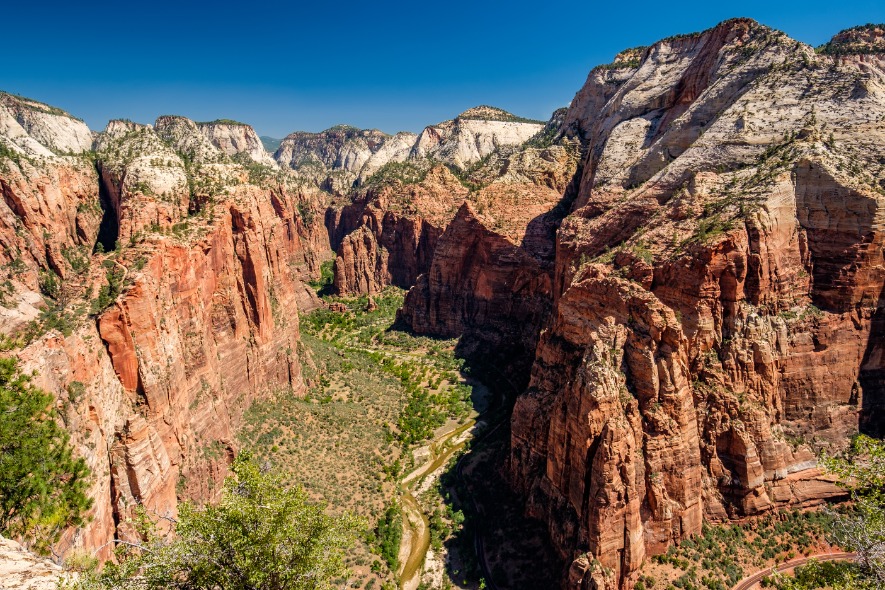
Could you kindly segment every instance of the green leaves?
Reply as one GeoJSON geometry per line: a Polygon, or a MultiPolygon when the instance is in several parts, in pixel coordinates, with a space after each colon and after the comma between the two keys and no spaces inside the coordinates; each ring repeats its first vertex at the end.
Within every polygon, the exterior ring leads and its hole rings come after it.
{"type": "Polygon", "coordinates": [[[233,475],[226,480],[221,500],[217,505],[198,508],[190,504],[181,504],[173,541],[147,535],[148,541],[133,547],[125,544],[119,553],[121,565],[110,565],[99,575],[85,580],[81,586],[87,588],[222,588],[227,590],[321,590],[332,587],[330,580],[344,573],[343,550],[352,543],[358,523],[350,516],[336,517],[325,514],[325,505],[311,503],[302,487],[286,488],[277,475],[261,467],[246,453],[242,453],[232,467],[233,475]]]}
{"type": "Polygon", "coordinates": [[[396,572],[399,564],[398,558],[403,531],[402,511],[398,502],[395,500],[389,504],[384,513],[379,519],[377,525],[377,535],[378,543],[377,550],[380,556],[386,561],[391,572],[396,572]]]}
{"type": "Polygon", "coordinates": [[[88,470],[83,459],[73,458],[68,435],[55,421],[50,405],[53,400],[51,395],[31,385],[29,376],[23,374],[14,358],[0,358],[0,532],[8,536],[22,536],[39,550],[45,550],[66,527],[83,524],[83,514],[92,504],[86,494],[88,470]]]}
{"type": "Polygon", "coordinates": [[[856,510],[835,518],[831,539],[838,545],[857,554],[857,561],[862,574],[868,577],[871,584],[885,584],[885,441],[873,439],[862,434],[854,438],[848,452],[838,457],[823,457],[823,463],[827,469],[839,476],[841,485],[851,490],[856,510]]]}

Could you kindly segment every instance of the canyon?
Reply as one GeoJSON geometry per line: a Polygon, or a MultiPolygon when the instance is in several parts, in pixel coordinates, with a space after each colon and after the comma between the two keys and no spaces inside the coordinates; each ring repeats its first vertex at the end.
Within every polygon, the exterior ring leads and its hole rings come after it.
{"type": "Polygon", "coordinates": [[[289,134],[271,157],[250,125],[224,120],[203,123],[166,115],[147,125],[117,119],[98,134],[61,109],[9,94],[0,94],[0,267],[0,335],[38,384],[57,398],[57,412],[92,472],[94,506],[87,526],[66,532],[55,551],[60,555],[85,549],[109,559],[114,541],[133,534],[127,522],[138,504],[155,514],[175,516],[179,501],[213,502],[235,454],[244,413],[252,402],[283,391],[300,398],[309,387],[298,315],[329,305],[312,287],[331,263],[331,291],[341,296],[379,296],[389,285],[408,290],[396,323],[416,335],[459,339],[457,353],[479,368],[494,368],[488,383],[511,406],[507,463],[498,467],[564,564],[561,587],[588,590],[632,589],[648,559],[701,532],[704,524],[740,521],[787,507],[808,507],[843,499],[845,492],[817,464],[819,452],[841,450],[857,431],[885,435],[885,29],[871,26],[843,31],[817,50],[750,19],[732,19],[711,29],[624,51],[611,63],[594,68],[570,105],[539,123],[484,105],[413,134],[342,127],[289,134]]]}

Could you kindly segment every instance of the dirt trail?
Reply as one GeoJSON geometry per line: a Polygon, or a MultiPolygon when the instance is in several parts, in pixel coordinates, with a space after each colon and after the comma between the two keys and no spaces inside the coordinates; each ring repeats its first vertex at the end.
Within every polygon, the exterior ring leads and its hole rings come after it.
{"type": "Polygon", "coordinates": [[[733,587],[733,590],[750,590],[756,588],[763,578],[777,572],[785,573],[795,568],[806,564],[813,559],[821,562],[830,561],[841,561],[854,559],[857,554],[851,553],[830,553],[828,554],[822,554],[795,559],[765,570],[756,573],[746,578],[733,587]]]}

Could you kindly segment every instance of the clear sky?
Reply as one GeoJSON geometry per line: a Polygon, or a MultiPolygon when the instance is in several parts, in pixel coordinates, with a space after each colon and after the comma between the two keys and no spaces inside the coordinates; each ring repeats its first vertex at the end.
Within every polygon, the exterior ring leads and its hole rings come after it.
{"type": "Polygon", "coordinates": [[[0,89],[38,99],[71,112],[99,131],[111,117],[151,123],[159,114],[179,114],[198,120],[229,118],[251,123],[260,134],[281,137],[294,130],[318,131],[339,123],[394,131],[417,130],[479,104],[492,104],[523,116],[544,119],[571,100],[594,65],[609,62],[620,49],[649,44],[666,36],[705,29],[729,17],[748,16],[812,45],[820,45],[842,28],[885,20],[885,0],[779,0],[652,2],[642,0],[505,2],[431,1],[262,1],[198,3],[182,0],[91,2],[15,0],[4,5],[0,67],[0,89]]]}

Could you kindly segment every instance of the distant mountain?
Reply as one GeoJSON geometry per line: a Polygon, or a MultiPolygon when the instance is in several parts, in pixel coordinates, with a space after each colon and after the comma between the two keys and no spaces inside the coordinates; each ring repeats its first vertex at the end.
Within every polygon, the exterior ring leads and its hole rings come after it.
{"type": "Polygon", "coordinates": [[[282,139],[273,138],[268,136],[260,136],[260,139],[263,145],[265,150],[271,154],[275,153],[279,147],[282,141],[282,139]]]}

